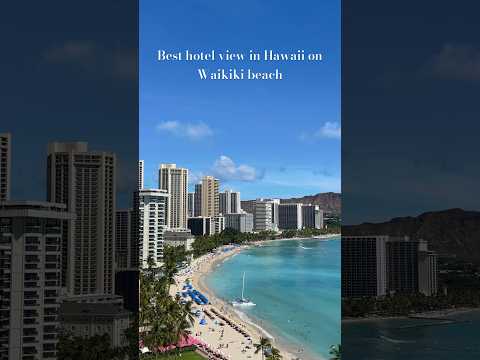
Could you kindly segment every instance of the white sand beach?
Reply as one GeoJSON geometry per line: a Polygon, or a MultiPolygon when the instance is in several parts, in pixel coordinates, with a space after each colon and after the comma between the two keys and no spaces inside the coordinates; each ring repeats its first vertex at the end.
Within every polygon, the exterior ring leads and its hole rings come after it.
{"type": "MultiPolygon", "coordinates": [[[[211,349],[215,349],[232,360],[255,359],[262,359],[261,352],[255,354],[254,344],[259,342],[260,337],[272,337],[248,319],[242,319],[235,311],[233,307],[215,296],[205,284],[204,278],[217,264],[249,247],[243,246],[235,247],[227,246],[220,249],[214,254],[208,254],[194,260],[189,267],[177,275],[175,285],[171,287],[172,295],[181,290],[187,278],[195,288],[209,298],[210,304],[206,305],[193,305],[194,308],[202,310],[204,315],[196,319],[195,323],[192,329],[192,335],[209,345],[211,349]],[[207,325],[199,324],[202,317],[206,319],[207,325]]],[[[301,355],[294,355],[272,339],[272,344],[281,351],[284,360],[301,359],[301,355]]]]}

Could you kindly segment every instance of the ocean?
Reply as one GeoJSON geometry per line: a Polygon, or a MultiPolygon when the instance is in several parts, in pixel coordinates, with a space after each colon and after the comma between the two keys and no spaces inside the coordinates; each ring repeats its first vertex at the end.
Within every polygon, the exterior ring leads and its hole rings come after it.
{"type": "Polygon", "coordinates": [[[285,346],[302,359],[327,359],[330,345],[341,343],[340,327],[340,265],[340,237],[327,239],[312,239],[269,242],[262,247],[250,248],[226,260],[215,268],[205,279],[207,286],[219,297],[226,301],[230,301],[241,296],[242,273],[246,273],[245,297],[250,298],[257,306],[240,308],[244,314],[274,337],[275,341],[285,346]]]}
{"type": "Polygon", "coordinates": [[[343,350],[342,359],[347,360],[432,360],[463,360],[480,359],[480,311],[473,311],[456,315],[452,315],[447,318],[458,320],[456,323],[444,324],[429,320],[394,319],[349,323],[343,324],[343,350]]]}

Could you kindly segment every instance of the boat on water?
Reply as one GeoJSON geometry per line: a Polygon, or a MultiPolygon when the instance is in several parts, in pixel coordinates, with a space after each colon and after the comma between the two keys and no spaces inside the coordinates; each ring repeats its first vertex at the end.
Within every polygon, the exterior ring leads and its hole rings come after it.
{"type": "Polygon", "coordinates": [[[241,297],[240,297],[230,303],[234,306],[254,306],[257,304],[253,303],[250,299],[244,297],[245,285],[245,272],[243,272],[242,283],[242,288],[241,297]]]}

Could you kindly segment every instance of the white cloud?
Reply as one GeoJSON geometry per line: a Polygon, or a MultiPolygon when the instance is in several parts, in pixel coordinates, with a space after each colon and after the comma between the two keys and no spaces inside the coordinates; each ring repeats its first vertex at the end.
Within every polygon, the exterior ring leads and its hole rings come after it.
{"type": "Polygon", "coordinates": [[[322,138],[335,139],[341,139],[341,128],[338,122],[327,122],[322,125],[320,129],[312,133],[305,133],[305,132],[300,135],[300,140],[305,141],[314,141],[322,138]]]}
{"type": "Polygon", "coordinates": [[[341,129],[339,123],[335,122],[325,122],[319,130],[315,133],[315,137],[332,138],[339,139],[341,136],[341,129]]]}
{"type": "Polygon", "coordinates": [[[160,122],[156,127],[157,131],[170,133],[176,136],[188,138],[192,140],[198,140],[203,138],[208,137],[213,135],[213,130],[206,124],[202,122],[191,123],[187,122],[171,121],[160,122]]]}
{"type": "Polygon", "coordinates": [[[242,164],[237,166],[233,160],[227,156],[221,155],[215,162],[212,169],[213,175],[224,181],[233,180],[251,182],[256,180],[262,177],[257,171],[256,169],[248,165],[242,164]]]}

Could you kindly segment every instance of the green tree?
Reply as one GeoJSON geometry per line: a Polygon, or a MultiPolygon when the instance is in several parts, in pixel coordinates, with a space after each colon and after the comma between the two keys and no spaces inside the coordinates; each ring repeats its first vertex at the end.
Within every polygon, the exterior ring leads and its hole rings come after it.
{"type": "Polygon", "coordinates": [[[259,353],[260,351],[262,355],[262,359],[264,359],[264,354],[266,349],[268,349],[272,347],[270,340],[271,339],[269,339],[265,337],[261,337],[260,340],[261,341],[257,344],[254,344],[255,348],[255,354],[259,353]]]}
{"type": "Polygon", "coordinates": [[[281,360],[283,358],[280,352],[277,348],[271,347],[270,353],[267,357],[267,360],[281,360]]]}
{"type": "Polygon", "coordinates": [[[76,336],[70,333],[62,333],[59,337],[59,341],[57,347],[57,359],[62,360],[76,360],[80,359],[85,360],[123,360],[124,355],[121,349],[112,348],[110,341],[110,336],[107,334],[88,337],[76,336]]]}

